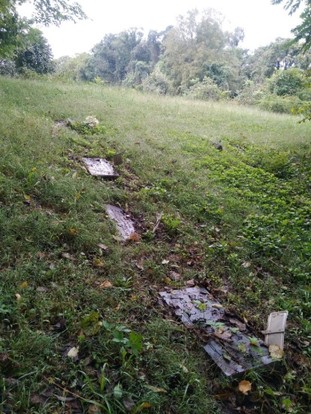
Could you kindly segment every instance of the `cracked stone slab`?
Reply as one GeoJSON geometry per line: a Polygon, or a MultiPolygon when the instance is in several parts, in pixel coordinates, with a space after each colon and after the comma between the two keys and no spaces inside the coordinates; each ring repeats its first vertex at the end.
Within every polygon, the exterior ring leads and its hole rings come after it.
{"type": "Polygon", "coordinates": [[[119,176],[115,171],[112,165],[106,160],[99,158],[89,158],[83,157],[82,160],[90,174],[93,176],[101,177],[109,179],[113,179],[118,177],[119,176]]]}
{"type": "Polygon", "coordinates": [[[107,213],[111,220],[115,222],[118,232],[120,236],[123,241],[129,240],[131,236],[135,233],[135,229],[133,221],[130,218],[121,208],[114,206],[110,205],[106,205],[106,209],[107,213]]]}
{"type": "Polygon", "coordinates": [[[220,303],[216,301],[213,297],[206,289],[198,287],[177,290],[171,289],[160,293],[160,297],[165,304],[171,308],[179,320],[188,327],[195,328],[199,336],[208,341],[203,348],[223,372],[226,376],[231,376],[259,366],[266,365],[273,362],[269,355],[269,351],[264,342],[254,336],[244,323],[235,316],[226,311],[220,303]]]}

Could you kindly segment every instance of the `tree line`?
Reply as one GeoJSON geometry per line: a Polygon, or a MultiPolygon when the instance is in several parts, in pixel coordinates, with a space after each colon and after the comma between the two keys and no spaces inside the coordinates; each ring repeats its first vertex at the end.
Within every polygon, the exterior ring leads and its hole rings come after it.
{"type": "MultiPolygon", "coordinates": [[[[84,17],[81,9],[75,2],[69,6],[65,1],[58,0],[47,2],[35,0],[36,11],[31,22],[21,21],[16,12],[16,1],[0,0],[0,19],[7,22],[8,30],[0,30],[0,73],[13,75],[17,73],[28,74],[35,72],[41,74],[53,73],[56,78],[121,85],[136,88],[143,91],[161,94],[181,95],[189,98],[211,100],[234,99],[242,103],[259,105],[266,109],[282,112],[289,112],[294,108],[299,112],[309,106],[311,100],[310,83],[311,55],[308,49],[311,43],[307,37],[300,33],[300,38],[304,40],[303,45],[288,39],[278,39],[269,45],[258,48],[253,54],[239,46],[245,35],[242,28],[237,28],[231,32],[222,29],[222,16],[211,10],[200,13],[196,10],[189,11],[185,16],[180,16],[175,26],[170,26],[161,31],[150,31],[147,35],[135,27],[117,34],[107,34],[90,52],[71,57],[62,57],[54,62],[50,46],[40,31],[31,27],[32,21],[40,21],[46,24],[84,17]],[[15,36],[21,26],[23,30],[15,36]]],[[[285,6],[294,13],[303,0],[287,0],[285,6]]],[[[300,27],[306,27],[310,21],[305,16],[300,27]]],[[[308,0],[304,13],[310,9],[310,0],[308,0]]],[[[294,31],[298,37],[299,28],[295,28],[294,31]]],[[[274,4],[282,0],[273,0],[274,4]]]]}

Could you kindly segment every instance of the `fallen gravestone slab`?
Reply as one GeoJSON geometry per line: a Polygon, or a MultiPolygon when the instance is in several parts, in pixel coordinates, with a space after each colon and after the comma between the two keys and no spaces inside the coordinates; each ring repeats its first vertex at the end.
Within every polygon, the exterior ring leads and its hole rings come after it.
{"type": "Polygon", "coordinates": [[[180,289],[179,291],[170,289],[164,292],[159,292],[164,303],[170,307],[178,318],[188,327],[196,328],[198,335],[208,340],[204,348],[209,355],[224,373],[228,376],[234,375],[259,366],[269,364],[272,360],[269,355],[269,350],[261,340],[254,337],[245,324],[224,309],[213,297],[206,289],[198,287],[180,289]]]}
{"type": "Polygon", "coordinates": [[[99,158],[85,158],[85,156],[82,160],[90,174],[93,176],[101,177],[109,179],[113,179],[118,177],[119,176],[115,171],[112,165],[106,160],[99,158]]]}
{"type": "Polygon", "coordinates": [[[121,239],[125,241],[130,239],[133,234],[135,234],[135,230],[133,222],[127,214],[121,209],[115,206],[110,205],[106,205],[106,209],[107,213],[111,220],[113,220],[116,224],[117,229],[121,239]]]}

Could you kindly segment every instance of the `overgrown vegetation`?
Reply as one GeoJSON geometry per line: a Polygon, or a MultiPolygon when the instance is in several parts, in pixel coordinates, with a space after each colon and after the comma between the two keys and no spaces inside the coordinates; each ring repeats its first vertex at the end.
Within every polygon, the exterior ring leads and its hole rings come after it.
{"type": "MultiPolygon", "coordinates": [[[[20,42],[10,49],[10,54],[0,61],[0,74],[5,75],[35,78],[39,75],[53,73],[56,80],[94,82],[98,84],[105,83],[132,88],[161,95],[181,95],[196,100],[219,101],[233,100],[242,104],[258,106],[269,111],[281,113],[302,114],[305,119],[309,119],[311,97],[310,80],[311,55],[306,45],[303,52],[300,46],[289,39],[278,39],[269,45],[259,48],[252,53],[239,47],[245,35],[243,29],[238,27],[231,32],[225,31],[222,26],[222,16],[214,10],[201,11],[193,10],[180,17],[176,26],[170,26],[161,32],[152,30],[146,35],[140,30],[133,28],[117,34],[106,34],[100,43],[95,45],[90,54],[85,53],[72,57],[65,56],[53,62],[51,49],[39,30],[27,26],[19,35],[20,42]]],[[[5,47],[0,42],[0,56],[5,47]]]]}
{"type": "Polygon", "coordinates": [[[1,410],[5,413],[51,413],[55,412],[112,413],[216,413],[225,408],[246,413],[306,413],[310,404],[310,203],[310,123],[298,124],[294,117],[271,114],[221,103],[195,102],[181,98],[158,97],[131,90],[98,85],[72,84],[2,78],[0,82],[2,122],[0,126],[1,163],[0,168],[0,254],[1,277],[0,324],[1,410]],[[205,354],[195,336],[174,320],[158,302],[158,292],[166,286],[181,286],[192,279],[208,288],[226,308],[248,321],[255,334],[260,337],[270,311],[288,309],[289,315],[284,361],[263,370],[255,370],[235,379],[226,380],[205,354]],[[105,215],[105,203],[116,204],[127,210],[135,220],[140,237],[122,246],[115,238],[115,228],[105,215]],[[88,175],[81,164],[81,156],[107,157],[113,160],[115,154],[122,154],[122,162],[115,166],[121,176],[114,182],[97,180],[88,175]],[[246,396],[236,389],[241,378],[252,382],[252,391],[246,396]],[[94,134],[87,133],[86,119],[99,121],[94,134]],[[170,271],[179,272],[180,280],[171,281],[170,271]],[[222,152],[215,149],[214,141],[221,142],[222,152]]]}

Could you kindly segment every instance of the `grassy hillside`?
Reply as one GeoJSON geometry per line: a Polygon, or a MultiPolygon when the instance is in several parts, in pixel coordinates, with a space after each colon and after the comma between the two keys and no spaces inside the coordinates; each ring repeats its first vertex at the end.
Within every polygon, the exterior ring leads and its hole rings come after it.
{"type": "Polygon", "coordinates": [[[93,85],[53,83],[0,78],[1,121],[0,126],[0,264],[1,272],[0,319],[1,409],[3,413],[166,413],[189,414],[229,412],[239,407],[241,413],[306,413],[310,404],[311,390],[310,365],[310,275],[311,265],[310,215],[311,123],[299,124],[296,117],[275,115],[241,107],[143,95],[134,91],[93,85]],[[252,371],[239,378],[227,380],[207,357],[195,335],[184,328],[158,303],[158,292],[166,286],[182,286],[191,279],[208,288],[224,306],[245,319],[257,335],[265,328],[267,316],[271,311],[289,310],[284,361],[269,369],[252,371]],[[123,245],[116,238],[116,231],[103,210],[106,203],[116,204],[127,210],[136,221],[140,239],[123,245]],[[102,181],[89,176],[81,165],[81,156],[101,156],[113,160],[115,154],[122,154],[122,163],[116,167],[121,175],[116,181],[102,181]],[[85,135],[60,124],[64,120],[83,121],[90,114],[101,120],[96,135],[85,135]],[[247,397],[236,390],[241,378],[252,382],[252,391],[247,397]],[[181,279],[173,282],[169,276],[173,270],[181,279]],[[223,144],[223,151],[216,150],[213,141],[223,144]],[[77,356],[69,357],[68,352],[78,350],[77,356]]]}

